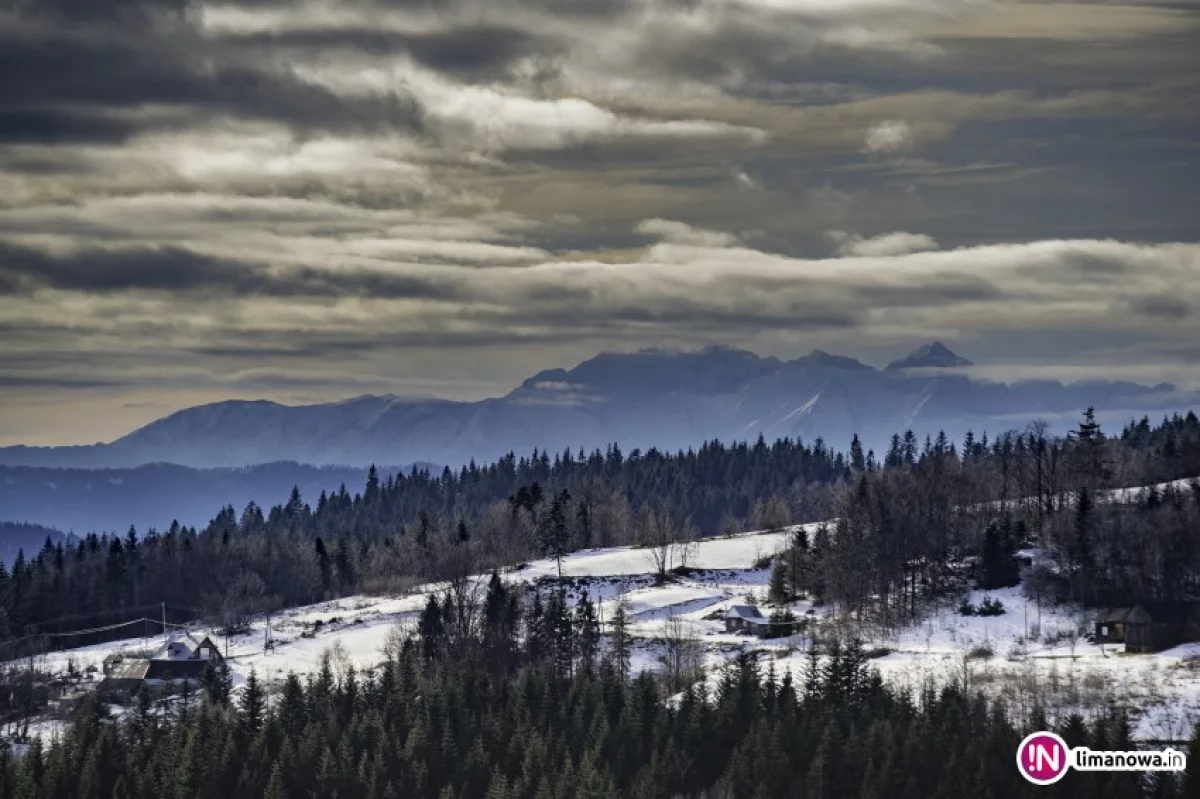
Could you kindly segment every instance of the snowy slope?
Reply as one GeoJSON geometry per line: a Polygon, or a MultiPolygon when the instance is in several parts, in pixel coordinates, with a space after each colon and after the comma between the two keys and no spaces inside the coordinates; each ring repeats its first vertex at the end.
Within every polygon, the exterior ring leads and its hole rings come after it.
{"type": "MultiPolygon", "coordinates": [[[[316,670],[323,652],[338,644],[355,668],[371,668],[383,660],[382,650],[393,628],[413,624],[430,595],[443,587],[431,584],[403,597],[352,596],[315,605],[299,607],[254,622],[250,633],[229,639],[227,654],[238,683],[253,669],[267,679],[294,671],[302,675],[316,670]],[[273,652],[264,652],[268,623],[276,646],[273,652]],[[300,636],[318,620],[324,624],[310,639],[300,636]]],[[[563,576],[599,581],[588,589],[609,618],[618,594],[628,590],[635,625],[652,621],[654,612],[664,612],[673,605],[706,606],[732,596],[749,582],[765,589],[766,572],[748,571],[755,562],[779,552],[789,533],[776,531],[697,542],[689,562],[696,568],[716,570],[730,583],[696,581],[689,585],[672,584],[659,588],[636,588],[636,584],[647,583],[655,570],[653,559],[648,549],[629,547],[577,552],[562,559],[563,576]]],[[[153,651],[167,640],[160,635],[55,652],[42,657],[49,669],[65,669],[70,661],[80,671],[94,665],[98,671],[106,655],[121,651],[134,655],[153,651]]],[[[505,575],[510,582],[530,582],[558,574],[555,562],[545,558],[505,575]]]]}
{"type": "MultiPolygon", "coordinates": [[[[910,689],[967,679],[972,687],[1006,700],[1014,716],[1028,713],[1036,700],[1052,719],[1075,710],[1085,712],[1116,705],[1134,711],[1136,736],[1147,741],[1183,739],[1200,716],[1200,643],[1150,655],[1125,655],[1122,646],[1088,644],[1081,634],[1086,619],[1077,609],[1050,607],[1024,597],[1018,587],[989,592],[972,592],[969,600],[977,606],[987,595],[1004,603],[1006,614],[989,618],[960,616],[954,601],[916,625],[896,633],[857,628],[868,650],[875,650],[872,662],[887,682],[910,689]]],[[[779,672],[790,671],[801,680],[808,637],[799,635],[767,642],[726,633],[718,612],[752,598],[765,604],[770,569],[754,567],[785,547],[790,530],[704,540],[694,545],[687,561],[696,571],[658,586],[654,579],[655,561],[647,548],[625,547],[577,552],[562,559],[562,573],[569,581],[573,598],[584,587],[598,604],[601,620],[610,620],[619,600],[625,604],[632,634],[638,639],[633,668],[656,668],[667,621],[676,619],[703,644],[712,681],[722,665],[741,649],[762,650],[779,672]]],[[[428,585],[408,595],[396,597],[354,596],[276,614],[269,622],[275,651],[264,651],[268,619],[256,621],[250,634],[230,639],[227,653],[238,684],[253,670],[270,683],[292,672],[305,675],[318,669],[323,653],[333,650],[335,667],[371,668],[382,662],[384,647],[395,630],[411,630],[428,597],[441,587],[428,585]]],[[[160,636],[54,653],[45,657],[48,666],[63,670],[70,659],[77,668],[97,667],[111,651],[145,652],[164,642],[160,636]]],[[[503,578],[513,583],[542,584],[557,576],[558,565],[545,558],[507,571],[503,578]]],[[[802,601],[792,604],[796,616],[827,624],[829,611],[802,601]]],[[[811,534],[818,525],[805,525],[811,534]]]]}

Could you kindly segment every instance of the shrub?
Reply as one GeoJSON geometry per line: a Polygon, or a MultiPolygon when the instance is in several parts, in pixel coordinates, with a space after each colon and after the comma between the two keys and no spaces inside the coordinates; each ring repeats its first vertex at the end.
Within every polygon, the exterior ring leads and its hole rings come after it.
{"type": "Polygon", "coordinates": [[[984,599],[977,612],[979,616],[997,616],[1002,615],[1006,612],[1001,601],[989,598],[984,599]]]}
{"type": "Polygon", "coordinates": [[[963,616],[973,616],[977,615],[977,610],[975,606],[964,598],[958,610],[959,614],[963,616]]]}

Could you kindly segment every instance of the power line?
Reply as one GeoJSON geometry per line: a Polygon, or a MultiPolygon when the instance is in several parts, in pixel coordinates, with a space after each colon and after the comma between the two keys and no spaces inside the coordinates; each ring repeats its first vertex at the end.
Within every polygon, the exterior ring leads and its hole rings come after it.
{"type": "MultiPolygon", "coordinates": [[[[166,622],[165,617],[161,620],[142,617],[133,620],[92,628],[62,632],[46,632],[28,633],[21,637],[0,642],[0,649],[16,649],[23,643],[54,638],[65,638],[103,633],[147,623],[161,627],[164,633],[170,628],[177,629],[188,629],[190,625],[166,622]]],[[[41,624],[52,626],[56,622],[105,613],[101,611],[91,614],[78,614],[45,621],[41,624]]],[[[170,609],[191,613],[202,614],[199,609],[175,607],[170,609]]],[[[145,609],[156,605],[146,605],[134,609],[145,609]]]]}
{"type": "Polygon", "coordinates": [[[169,623],[154,619],[146,618],[140,618],[135,620],[103,627],[59,633],[45,633],[35,634],[29,637],[66,637],[78,635],[83,635],[109,631],[142,623],[150,623],[156,625],[166,627],[185,628],[189,625],[181,624],[169,623]]]}

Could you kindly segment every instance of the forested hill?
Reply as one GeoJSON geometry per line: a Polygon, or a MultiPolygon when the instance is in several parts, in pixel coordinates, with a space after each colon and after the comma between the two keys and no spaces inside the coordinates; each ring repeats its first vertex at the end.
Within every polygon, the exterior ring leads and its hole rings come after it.
{"type": "MultiPolygon", "coordinates": [[[[367,468],[348,467],[317,467],[294,463],[281,462],[234,469],[194,469],[163,462],[129,469],[78,469],[0,466],[0,519],[39,524],[79,534],[90,532],[125,532],[131,524],[140,529],[167,527],[174,519],[187,526],[201,526],[209,522],[217,508],[230,503],[240,508],[252,501],[267,505],[278,501],[297,485],[306,496],[316,496],[321,490],[336,491],[340,485],[362,486],[367,478],[367,468]]],[[[382,466],[378,471],[386,477],[402,469],[382,466]]],[[[0,547],[6,540],[0,532],[0,547]]]]}
{"type": "Polygon", "coordinates": [[[40,525],[27,523],[0,521],[0,564],[11,565],[18,554],[23,551],[32,552],[40,551],[47,540],[54,544],[66,542],[68,538],[61,531],[40,525]]]}
{"type": "Polygon", "coordinates": [[[99,613],[164,601],[173,606],[201,608],[215,616],[239,609],[299,604],[364,590],[390,590],[453,573],[518,563],[539,553],[676,538],[842,517],[854,525],[837,540],[863,544],[828,561],[826,570],[856,571],[850,603],[869,590],[892,591],[914,558],[928,565],[981,550],[981,533],[990,520],[1004,517],[1059,548],[1067,572],[1079,578],[1071,587],[1094,599],[1137,591],[1141,597],[1176,589],[1200,555],[1194,536],[1196,514],[1181,498],[1135,506],[1131,515],[1086,498],[1108,487],[1146,485],[1200,474],[1200,420],[1192,413],[1153,425],[1146,419],[1109,438],[1085,417],[1075,436],[1051,439],[1040,425],[990,440],[968,434],[960,444],[899,434],[881,457],[852,442],[847,453],[785,439],[727,446],[715,442],[685,453],[620,451],[505,458],[494,464],[435,475],[423,470],[382,478],[373,470],[360,492],[343,491],[306,498],[296,489],[286,503],[270,509],[225,507],[204,529],[180,526],[111,538],[89,535],[76,546],[55,545],[0,572],[0,636],[88,607],[99,613]],[[1091,515],[1079,519],[1066,498],[1080,498],[1091,515]]]}

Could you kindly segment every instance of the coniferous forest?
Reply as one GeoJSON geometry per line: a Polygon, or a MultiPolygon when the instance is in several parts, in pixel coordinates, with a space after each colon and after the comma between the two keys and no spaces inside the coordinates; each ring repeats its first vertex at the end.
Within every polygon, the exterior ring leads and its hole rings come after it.
{"type": "Polygon", "coordinates": [[[621,544],[646,545],[838,517],[840,529],[815,541],[796,570],[821,579],[806,587],[859,610],[868,596],[883,596],[880,612],[897,622],[917,611],[918,592],[942,589],[946,563],[965,556],[990,554],[994,580],[1015,548],[1034,541],[1050,549],[1059,564],[1046,590],[1092,605],[1189,595],[1200,560],[1200,490],[1194,486],[1150,492],[1136,502],[1108,503],[1103,492],[1114,487],[1147,485],[1200,475],[1200,420],[1192,412],[1152,425],[1147,418],[1110,437],[1086,416],[1072,435],[1052,438],[1043,423],[995,437],[967,435],[962,443],[897,434],[886,453],[865,452],[856,438],[844,454],[819,440],[726,445],[716,442],[679,454],[645,451],[539,454],[432,475],[422,470],[381,480],[373,471],[361,491],[340,490],[308,501],[297,492],[277,507],[221,508],[203,530],[182,527],[85,536],[72,544],[48,542],[38,553],[21,553],[9,571],[0,564],[0,642],[78,630],[151,615],[165,602],[173,622],[204,618],[234,627],[244,615],[364,591],[398,591],[424,581],[517,564],[529,558],[621,544]]]}
{"type": "MultiPolygon", "coordinates": [[[[1040,425],[991,439],[969,435],[960,443],[898,434],[882,457],[853,441],[845,454],[795,441],[705,446],[697,451],[537,455],[435,476],[421,471],[318,497],[314,507],[297,493],[272,510],[223,508],[206,528],[88,536],[73,545],[50,544],[0,575],[0,631],[10,646],[35,645],[40,631],[86,627],[96,617],[76,612],[143,614],[146,603],[162,603],[235,629],[253,613],[358,591],[394,591],[431,579],[447,580],[450,590],[429,601],[414,632],[390,642],[383,667],[359,673],[331,656],[313,678],[291,678],[273,695],[254,677],[231,693],[228,674],[213,673],[166,705],[139,694],[131,711],[116,719],[92,697],[57,743],[34,742],[21,756],[0,752],[0,797],[569,797],[838,797],[1195,796],[1200,790],[1193,776],[1071,775],[1050,789],[1024,784],[1012,763],[1021,730],[1004,708],[974,695],[965,684],[912,696],[884,686],[857,642],[823,641],[802,674],[782,674],[746,653],[705,688],[670,674],[631,676],[629,640],[620,613],[603,635],[586,593],[572,604],[562,586],[523,594],[494,573],[485,599],[454,590],[466,577],[537,556],[561,557],[577,548],[631,543],[657,550],[695,537],[829,519],[810,536],[800,529],[775,565],[771,592],[805,592],[860,619],[900,626],[918,617],[927,601],[962,588],[960,564],[970,561],[977,585],[1011,585],[1017,578],[1016,549],[1036,545],[1053,567],[1021,575],[1048,595],[1085,604],[1193,596],[1200,557],[1200,483],[1194,480],[1114,497],[1110,489],[1200,475],[1200,423],[1194,415],[1134,423],[1111,437],[1087,413],[1069,437],[1051,438],[1040,425]]],[[[1123,716],[1101,713],[1094,719],[1068,718],[1061,731],[1071,745],[1125,749],[1130,728],[1123,716]]]]}
{"type": "MultiPolygon", "coordinates": [[[[618,624],[612,646],[598,655],[585,599],[568,611],[557,592],[541,611],[522,607],[495,576],[482,607],[463,627],[462,614],[431,599],[418,634],[393,648],[381,669],[361,674],[325,660],[317,673],[303,681],[291,675],[272,699],[253,674],[232,702],[226,689],[184,694],[164,716],[143,691],[123,719],[110,719],[99,700],[85,704],[64,738],[48,747],[36,741],[19,759],[0,750],[0,796],[16,799],[243,799],[358,797],[366,799],[491,799],[561,797],[770,797],[906,799],[1013,799],[1017,797],[1184,797],[1198,795],[1200,782],[1192,775],[1170,774],[1147,779],[1136,773],[1069,774],[1052,788],[1024,783],[1012,761],[1023,731],[1013,728],[1001,705],[990,705],[955,685],[914,698],[885,688],[857,643],[831,644],[824,658],[812,657],[796,679],[742,653],[710,689],[693,686],[665,700],[661,683],[646,672],[631,680],[618,624]]],[[[1069,744],[1102,749],[1129,749],[1129,726],[1121,715],[1106,715],[1089,724],[1073,716],[1059,730],[1069,744]]],[[[1193,740],[1191,755],[1200,758],[1200,740],[1193,740]]]]}

